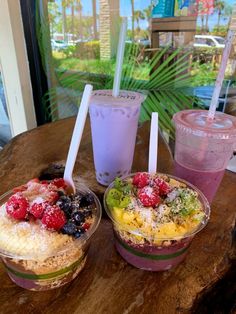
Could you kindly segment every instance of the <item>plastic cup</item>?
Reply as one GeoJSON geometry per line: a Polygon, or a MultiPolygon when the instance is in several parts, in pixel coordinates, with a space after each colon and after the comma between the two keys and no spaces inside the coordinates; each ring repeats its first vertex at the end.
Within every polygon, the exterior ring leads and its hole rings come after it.
{"type": "MultiPolygon", "coordinates": [[[[23,288],[30,290],[39,291],[48,290],[60,287],[72,281],[81,272],[85,265],[92,236],[98,227],[101,217],[101,206],[99,201],[95,194],[86,187],[81,185],[77,185],[76,188],[78,192],[85,193],[91,193],[94,198],[96,206],[93,210],[93,214],[95,219],[93,224],[86,233],[83,234],[80,238],[76,239],[66,247],[58,251],[53,252],[53,254],[49,256],[44,256],[39,248],[38,254],[29,254],[25,255],[15,254],[3,250],[0,246],[0,256],[2,261],[9,276],[14,283],[23,288]]],[[[0,206],[5,203],[14,192],[10,191],[1,196],[0,201],[0,206]]]]}
{"type": "MultiPolygon", "coordinates": [[[[119,254],[130,264],[140,269],[151,271],[163,271],[168,270],[180,264],[185,258],[191,243],[195,235],[205,227],[210,217],[210,206],[205,196],[194,186],[184,180],[168,175],[168,177],[172,178],[182,183],[186,184],[187,187],[192,189],[198,193],[198,198],[202,205],[205,215],[201,223],[190,233],[184,236],[164,237],[166,238],[154,236],[152,240],[138,229],[134,230],[131,230],[126,226],[122,224],[116,219],[108,205],[106,199],[110,189],[114,188],[114,183],[110,184],[104,195],[104,206],[107,213],[113,224],[113,228],[115,240],[115,246],[119,254]],[[140,244],[131,240],[132,237],[138,237],[140,244]]],[[[135,173],[128,176],[121,178],[123,179],[132,178],[135,174],[135,173]]]]}
{"type": "Polygon", "coordinates": [[[133,159],[138,123],[141,104],[145,97],[140,93],[129,91],[120,91],[119,96],[116,98],[112,96],[112,90],[99,90],[93,92],[91,99],[89,111],[91,120],[92,140],[94,161],[97,181],[101,184],[107,186],[113,181],[115,177],[129,174],[131,170],[133,159]]]}
{"type": "Polygon", "coordinates": [[[204,110],[186,110],[178,112],[174,115],[173,119],[176,128],[175,161],[174,174],[179,177],[184,179],[190,182],[199,188],[205,195],[210,203],[212,201],[223,177],[226,168],[231,157],[236,144],[236,118],[232,116],[219,112],[216,112],[214,120],[211,124],[207,121],[208,111],[204,110]]]}

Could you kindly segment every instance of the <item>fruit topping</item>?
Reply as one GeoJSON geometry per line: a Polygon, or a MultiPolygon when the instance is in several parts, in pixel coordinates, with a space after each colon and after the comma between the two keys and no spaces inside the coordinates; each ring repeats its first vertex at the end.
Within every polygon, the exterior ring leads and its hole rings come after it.
{"type": "Polygon", "coordinates": [[[83,207],[87,207],[93,204],[94,202],[94,198],[92,194],[89,193],[83,196],[82,197],[80,201],[80,206],[83,207]]]}
{"type": "Polygon", "coordinates": [[[83,213],[84,212],[78,211],[77,212],[73,212],[73,213],[71,217],[73,221],[74,221],[76,225],[80,225],[85,222],[85,217],[83,213]]]}
{"type": "Polygon", "coordinates": [[[70,235],[74,235],[77,231],[77,227],[74,223],[70,222],[67,222],[62,228],[62,230],[61,228],[62,233],[70,235]]]}
{"type": "Polygon", "coordinates": [[[52,181],[52,182],[57,188],[61,188],[66,189],[67,185],[63,178],[57,178],[52,181]]]}
{"type": "Polygon", "coordinates": [[[61,229],[66,223],[66,217],[64,213],[58,206],[54,205],[53,206],[49,205],[46,209],[41,220],[43,225],[48,229],[57,230],[57,231],[61,229]]]}
{"type": "Polygon", "coordinates": [[[6,204],[6,210],[8,215],[13,218],[19,220],[24,219],[26,218],[28,214],[29,204],[26,198],[19,192],[17,192],[9,198],[8,202],[6,204]]]}
{"type": "Polygon", "coordinates": [[[155,178],[154,181],[154,186],[159,189],[159,194],[160,196],[164,196],[168,194],[171,190],[170,185],[169,187],[168,183],[163,180],[159,178],[155,178]]]}
{"type": "Polygon", "coordinates": [[[137,186],[138,188],[142,188],[148,185],[149,181],[149,175],[147,173],[143,172],[144,173],[138,173],[134,176],[133,181],[133,185],[137,186]]]}
{"type": "Polygon", "coordinates": [[[153,207],[159,204],[161,200],[158,193],[158,190],[153,188],[149,186],[138,190],[138,197],[141,202],[145,207],[149,207],[149,206],[153,207]]]}
{"type": "Polygon", "coordinates": [[[85,231],[86,231],[90,228],[90,224],[88,223],[84,223],[83,226],[82,226],[85,231]]]}
{"type": "Polygon", "coordinates": [[[20,190],[11,196],[6,204],[6,212],[11,217],[18,220],[27,220],[31,223],[39,223],[35,220],[41,220],[41,225],[46,229],[60,232],[64,234],[71,235],[77,238],[81,236],[90,227],[93,216],[93,210],[96,206],[94,196],[90,193],[79,193],[68,195],[67,194],[65,181],[61,178],[58,178],[51,181],[46,180],[42,181],[35,179],[30,180],[27,184],[21,186],[16,190],[20,190]]]}
{"type": "Polygon", "coordinates": [[[85,230],[81,227],[80,229],[79,227],[74,235],[75,238],[80,238],[82,234],[83,235],[85,232],[85,230]]]}
{"type": "Polygon", "coordinates": [[[44,201],[41,197],[39,197],[34,200],[29,209],[29,212],[36,218],[42,218],[44,212],[49,205],[50,205],[48,201],[44,201]]]}

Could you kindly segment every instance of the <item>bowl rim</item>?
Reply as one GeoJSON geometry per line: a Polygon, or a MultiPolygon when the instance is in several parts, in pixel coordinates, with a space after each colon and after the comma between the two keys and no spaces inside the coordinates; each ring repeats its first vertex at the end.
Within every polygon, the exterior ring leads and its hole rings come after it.
{"type": "MultiPolygon", "coordinates": [[[[43,254],[43,260],[45,260],[56,255],[59,255],[64,254],[75,247],[75,245],[79,247],[81,247],[86,244],[86,242],[90,239],[97,229],[100,223],[102,215],[102,207],[100,202],[96,194],[85,185],[86,184],[76,182],[75,184],[77,193],[78,192],[82,192],[81,193],[85,192],[91,194],[94,198],[96,206],[95,214],[94,218],[95,218],[94,222],[90,228],[79,238],[74,240],[68,244],[68,247],[53,251],[49,254],[44,256],[43,254]]],[[[22,260],[37,260],[38,255],[32,254],[23,255],[11,253],[0,248],[0,257],[10,258],[22,260]]],[[[3,200],[7,197],[14,194],[13,189],[6,192],[0,196],[0,207],[8,200],[3,200]]]]}
{"type": "MultiPolygon", "coordinates": [[[[160,172],[156,172],[156,174],[160,175],[167,176],[180,182],[185,184],[189,187],[197,192],[199,196],[198,198],[201,203],[202,203],[204,209],[205,215],[204,219],[201,222],[193,232],[184,235],[172,237],[156,237],[155,235],[154,239],[158,241],[163,241],[182,240],[194,236],[204,228],[207,224],[210,218],[211,209],[208,201],[204,194],[195,186],[189,182],[185,180],[175,176],[165,173],[160,172]]],[[[123,225],[116,221],[112,215],[108,205],[107,206],[106,199],[107,195],[110,189],[113,188],[114,184],[114,180],[107,188],[104,194],[103,200],[103,204],[106,212],[108,216],[111,220],[115,227],[116,226],[121,227],[121,230],[123,230],[133,235],[140,236],[148,239],[149,237],[143,233],[137,230],[132,230],[126,229],[123,225]]],[[[139,172],[131,173],[131,174],[120,177],[121,181],[122,180],[133,177],[136,174],[141,172],[142,173],[149,173],[146,171],[141,171],[139,172]]]]}

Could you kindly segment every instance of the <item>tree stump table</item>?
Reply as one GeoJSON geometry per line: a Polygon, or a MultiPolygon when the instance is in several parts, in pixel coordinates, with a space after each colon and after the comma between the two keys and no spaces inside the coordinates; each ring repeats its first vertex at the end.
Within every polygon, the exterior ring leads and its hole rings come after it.
{"type": "MultiPolygon", "coordinates": [[[[236,216],[235,212],[236,196],[236,174],[226,171],[223,181],[212,205],[211,219],[206,228],[194,238],[188,255],[185,261],[177,267],[168,271],[156,273],[139,270],[126,263],[115,250],[111,222],[104,216],[92,242],[87,263],[84,269],[74,281],[60,288],[44,292],[34,292],[25,290],[15,285],[8,277],[0,262],[0,313],[81,313],[85,314],[100,313],[118,314],[143,313],[147,314],[158,313],[232,313],[235,308],[236,293],[235,248],[234,236],[236,216]]],[[[70,118],[42,126],[13,138],[0,153],[0,195],[14,187],[22,184],[34,177],[51,175],[57,176],[62,174],[75,120],[70,118]]],[[[74,173],[79,176],[78,180],[83,182],[90,188],[102,199],[105,188],[98,184],[95,179],[89,121],[87,121],[80,148],[74,173]]],[[[139,127],[133,168],[133,172],[147,170],[149,135],[149,122],[139,127]]],[[[161,135],[159,142],[158,171],[171,173],[173,160],[170,150],[161,135]]]]}

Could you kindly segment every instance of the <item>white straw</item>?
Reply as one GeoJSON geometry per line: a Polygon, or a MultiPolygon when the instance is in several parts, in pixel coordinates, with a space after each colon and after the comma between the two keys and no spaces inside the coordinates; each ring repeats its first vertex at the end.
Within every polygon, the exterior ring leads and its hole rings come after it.
{"type": "Polygon", "coordinates": [[[157,169],[158,148],[158,114],[157,112],[153,112],[152,114],[151,123],[150,137],[149,144],[149,153],[148,172],[151,173],[156,173],[157,169]]]}
{"type": "Polygon", "coordinates": [[[213,120],[215,115],[216,109],[218,102],[223,82],[226,68],[230,53],[236,29],[235,25],[236,25],[235,15],[236,11],[236,6],[235,4],[234,9],[232,15],[230,26],[228,31],[225,46],[223,52],[222,59],[217,78],[212,97],[210,107],[208,113],[208,120],[213,120]]]}
{"type": "Polygon", "coordinates": [[[116,66],[114,79],[113,86],[113,91],[112,93],[113,97],[118,97],[120,89],[120,85],[122,69],[124,54],[125,44],[127,28],[127,17],[123,18],[123,19],[120,31],[119,38],[118,49],[117,53],[116,66]]]}
{"type": "Polygon", "coordinates": [[[87,116],[90,99],[93,88],[93,86],[91,85],[86,85],[83,94],[81,102],[77,116],[70,145],[68,154],[64,173],[64,177],[65,181],[69,183],[73,187],[72,175],[74,166],[79,148],[87,116]]]}

